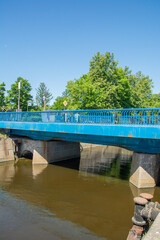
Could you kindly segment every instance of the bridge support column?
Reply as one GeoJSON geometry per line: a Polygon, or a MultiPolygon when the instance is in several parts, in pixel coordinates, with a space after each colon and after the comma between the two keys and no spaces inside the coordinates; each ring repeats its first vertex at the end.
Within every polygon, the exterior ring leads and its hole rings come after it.
{"type": "Polygon", "coordinates": [[[32,163],[35,164],[46,164],[61,161],[80,157],[80,145],[81,144],[72,142],[56,141],[37,141],[39,142],[38,145],[34,144],[33,154],[33,158],[32,163]]]}
{"type": "Polygon", "coordinates": [[[78,142],[56,141],[58,140],[45,141],[39,140],[34,140],[22,138],[14,138],[14,142],[16,143],[17,151],[17,155],[19,158],[22,157],[32,157],[32,163],[35,164],[46,164],[65,160],[69,159],[78,158],[80,157],[80,143],[78,142]]]}
{"type": "Polygon", "coordinates": [[[131,171],[130,182],[138,188],[150,188],[155,186],[160,180],[160,155],[158,154],[150,154],[134,152],[132,159],[132,164],[131,171]]]}

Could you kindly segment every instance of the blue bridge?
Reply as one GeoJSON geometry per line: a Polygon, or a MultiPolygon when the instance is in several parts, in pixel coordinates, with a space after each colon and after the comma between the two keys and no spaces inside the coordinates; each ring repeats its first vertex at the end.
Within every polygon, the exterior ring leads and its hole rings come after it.
{"type": "Polygon", "coordinates": [[[160,108],[155,108],[149,109],[126,109],[98,110],[54,111],[28,112],[8,112],[0,113],[0,129],[3,129],[8,136],[24,136],[36,140],[61,140],[75,142],[81,142],[97,144],[119,146],[136,151],[147,153],[160,153],[160,108]]]}

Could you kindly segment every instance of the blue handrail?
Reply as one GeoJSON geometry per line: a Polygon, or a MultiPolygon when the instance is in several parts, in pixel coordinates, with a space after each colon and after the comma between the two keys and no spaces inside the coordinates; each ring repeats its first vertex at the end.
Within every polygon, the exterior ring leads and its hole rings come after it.
{"type": "Polygon", "coordinates": [[[160,108],[135,108],[133,109],[104,109],[82,110],[72,110],[54,111],[56,110],[50,111],[46,111],[24,112],[0,112],[0,121],[21,122],[54,123],[65,123],[88,124],[105,124],[110,125],[108,124],[135,125],[160,125],[160,108]]]}

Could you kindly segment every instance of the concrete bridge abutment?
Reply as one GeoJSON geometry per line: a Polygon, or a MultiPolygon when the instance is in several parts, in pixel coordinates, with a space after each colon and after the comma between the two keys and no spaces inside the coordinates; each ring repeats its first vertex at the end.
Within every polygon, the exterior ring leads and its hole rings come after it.
{"type": "Polygon", "coordinates": [[[32,163],[35,164],[45,164],[52,163],[69,159],[78,158],[80,157],[80,143],[75,142],[55,141],[47,141],[35,140],[23,139],[20,139],[16,140],[18,147],[18,157],[23,157],[26,153],[32,155],[32,163]]]}
{"type": "Polygon", "coordinates": [[[11,161],[15,160],[15,155],[14,157],[15,149],[15,144],[13,140],[7,137],[2,135],[1,137],[0,135],[0,163],[2,162],[11,161]]]}
{"type": "Polygon", "coordinates": [[[160,154],[148,154],[144,153],[134,152],[132,158],[132,162],[130,179],[129,181],[138,188],[151,188],[155,186],[160,184],[160,154]]]}

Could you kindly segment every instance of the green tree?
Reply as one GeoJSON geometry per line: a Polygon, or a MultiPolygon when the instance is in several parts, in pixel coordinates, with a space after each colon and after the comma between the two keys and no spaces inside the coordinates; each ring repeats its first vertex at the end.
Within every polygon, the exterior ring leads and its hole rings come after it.
{"type": "Polygon", "coordinates": [[[39,106],[35,104],[34,103],[33,101],[32,107],[31,105],[28,110],[31,111],[42,111],[44,109],[39,106]]]}
{"type": "Polygon", "coordinates": [[[150,108],[155,107],[156,108],[160,108],[160,93],[158,94],[152,94],[152,97],[149,99],[148,104],[149,109],[150,108]]]}
{"type": "Polygon", "coordinates": [[[93,108],[112,108],[117,107],[117,93],[116,88],[118,79],[117,78],[117,67],[118,61],[114,61],[114,55],[107,52],[104,54],[100,54],[99,52],[95,55],[94,55],[90,62],[90,66],[88,75],[90,90],[89,90],[91,102],[90,100],[90,107],[93,108]]]}
{"type": "Polygon", "coordinates": [[[6,98],[7,105],[13,108],[14,110],[18,108],[18,83],[21,82],[20,95],[20,108],[23,110],[21,111],[26,111],[27,109],[27,102],[28,100],[32,100],[33,97],[32,96],[30,93],[32,89],[31,84],[27,81],[29,80],[24,79],[20,77],[19,77],[14,84],[11,85],[11,89],[7,91],[8,95],[6,98]]]}
{"type": "Polygon", "coordinates": [[[55,101],[51,107],[49,108],[52,110],[64,110],[64,106],[63,102],[66,101],[67,101],[67,103],[66,110],[68,107],[68,101],[67,97],[63,96],[62,97],[58,96],[55,100],[55,101]]]}
{"type": "Polygon", "coordinates": [[[5,84],[3,81],[0,85],[0,107],[1,107],[5,105],[5,93],[6,89],[5,88],[5,84]]]}
{"type": "Polygon", "coordinates": [[[94,55],[90,62],[90,66],[88,74],[81,77],[68,82],[66,88],[65,92],[69,100],[69,105],[70,109],[98,109],[121,108],[148,107],[151,103],[152,97],[152,80],[148,76],[144,76],[140,71],[136,75],[132,74],[128,67],[123,68],[118,66],[118,61],[114,60],[114,55],[108,52],[101,54],[99,52],[95,55],[94,55]]]}
{"type": "Polygon", "coordinates": [[[76,79],[72,81],[68,81],[66,88],[65,94],[66,92],[67,94],[68,101],[69,103],[68,108],[71,109],[84,109],[86,108],[88,93],[89,84],[87,78],[88,80],[88,76],[86,75],[84,75],[78,79],[76,79]]]}
{"type": "Polygon", "coordinates": [[[149,78],[149,76],[144,76],[140,71],[134,75],[132,74],[128,77],[130,78],[131,92],[131,106],[135,108],[142,108],[149,107],[150,104],[152,99],[152,90],[153,84],[152,79],[149,78]]]}
{"type": "Polygon", "coordinates": [[[49,103],[53,97],[49,90],[46,86],[45,83],[41,82],[38,88],[37,90],[36,88],[37,93],[36,94],[36,102],[38,106],[42,107],[44,106],[44,102],[46,99],[46,104],[50,104],[49,103]]]}
{"type": "Polygon", "coordinates": [[[131,87],[128,75],[131,72],[127,70],[129,69],[127,68],[123,69],[121,68],[117,68],[117,72],[116,76],[117,80],[116,89],[116,101],[114,107],[121,108],[128,108],[132,107],[131,102],[131,87]]]}
{"type": "Polygon", "coordinates": [[[117,67],[118,62],[114,60],[114,55],[107,52],[103,55],[97,53],[92,59],[90,63],[90,67],[88,75],[84,75],[78,79],[76,79],[67,83],[66,90],[70,104],[70,109],[87,109],[108,108],[113,108],[130,107],[130,98],[131,94],[130,83],[128,75],[130,72],[127,67],[124,69],[117,67]]]}

